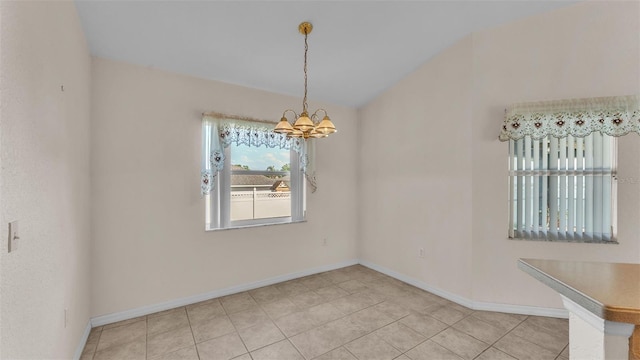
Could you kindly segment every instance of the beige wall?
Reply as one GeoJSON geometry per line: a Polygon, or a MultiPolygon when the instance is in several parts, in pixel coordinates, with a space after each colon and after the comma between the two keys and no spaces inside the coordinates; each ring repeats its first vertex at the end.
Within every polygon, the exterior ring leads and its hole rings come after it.
{"type": "Polygon", "coordinates": [[[379,202],[361,197],[361,258],[475,301],[561,308],[561,303],[555,293],[517,269],[516,260],[522,257],[640,263],[640,138],[635,133],[619,140],[619,176],[627,180],[619,182],[619,245],[577,244],[507,240],[507,170],[506,165],[507,145],[497,140],[505,106],[513,102],[632,94],[640,92],[640,2],[590,2],[529,18],[497,28],[473,34],[427,62],[422,67],[361,110],[362,138],[360,175],[363,180],[362,194],[375,188],[384,193],[390,192],[389,198],[379,202]],[[420,246],[428,251],[424,260],[417,257],[420,246]]]}
{"type": "Polygon", "coordinates": [[[346,261],[357,257],[356,112],[350,109],[324,104],[311,103],[309,108],[326,107],[339,130],[338,134],[318,142],[317,155],[318,192],[308,195],[308,221],[304,223],[210,232],[204,232],[204,202],[199,193],[201,129],[201,112],[212,111],[268,119],[278,119],[284,109],[301,107],[300,99],[213,81],[203,80],[94,57],[92,65],[92,125],[91,129],[92,177],[92,316],[98,316],[205,293],[299,271],[346,261]],[[329,246],[320,246],[326,236],[329,246]]]}
{"type": "Polygon", "coordinates": [[[15,2],[1,1],[0,6],[0,109],[0,162],[0,198],[2,202],[0,217],[0,232],[2,239],[0,250],[2,296],[0,313],[2,333],[0,359],[14,359],[71,358],[80,342],[90,316],[89,215],[89,153],[90,57],[73,2],[15,2]],[[19,219],[21,240],[17,252],[7,253],[7,222],[19,219]],[[64,327],[64,308],[68,309],[68,326],[64,327]]]}
{"type": "Polygon", "coordinates": [[[618,183],[618,225],[619,245],[531,242],[506,240],[506,222],[508,211],[506,196],[507,183],[506,164],[507,144],[496,141],[505,105],[513,102],[636,94],[640,94],[640,2],[590,2],[533,17],[502,27],[474,34],[474,108],[472,153],[473,157],[473,298],[480,301],[555,307],[563,307],[557,293],[515,268],[516,259],[523,257],[570,260],[627,262],[640,263],[640,136],[633,134],[620,138],[618,153],[619,177],[630,181],[618,183]]]}
{"type": "Polygon", "coordinates": [[[471,158],[469,145],[472,140],[471,117],[471,85],[469,81],[472,75],[471,42],[468,37],[439,55],[361,110],[360,179],[361,258],[462,296],[469,296],[471,281],[469,274],[471,263],[471,158]],[[425,248],[425,258],[418,258],[420,248],[425,248]]]}

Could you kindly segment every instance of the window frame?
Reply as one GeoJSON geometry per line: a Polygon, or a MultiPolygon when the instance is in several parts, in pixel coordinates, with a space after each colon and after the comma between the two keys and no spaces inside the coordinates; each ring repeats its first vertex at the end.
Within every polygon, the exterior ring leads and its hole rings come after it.
{"type": "Polygon", "coordinates": [[[306,214],[306,185],[304,179],[304,174],[300,166],[299,154],[292,147],[289,149],[290,155],[290,170],[291,216],[269,218],[238,220],[232,221],[230,217],[231,201],[231,176],[233,171],[231,161],[231,146],[223,148],[225,157],[223,170],[218,173],[214,178],[214,189],[207,195],[205,195],[205,230],[210,231],[225,230],[261,226],[274,225],[304,222],[306,214]]]}

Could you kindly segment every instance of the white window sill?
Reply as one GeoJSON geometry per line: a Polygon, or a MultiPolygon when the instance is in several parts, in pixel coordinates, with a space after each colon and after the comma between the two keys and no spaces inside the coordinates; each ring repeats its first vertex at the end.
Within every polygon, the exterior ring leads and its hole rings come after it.
{"type": "Polygon", "coordinates": [[[534,238],[529,238],[509,237],[508,240],[525,241],[536,241],[540,242],[559,243],[574,243],[597,244],[610,244],[617,245],[619,244],[617,240],[599,240],[579,239],[581,240],[573,239],[556,239],[534,238]]]}
{"type": "Polygon", "coordinates": [[[293,224],[304,223],[308,221],[306,220],[300,220],[296,221],[283,222],[275,223],[256,224],[237,226],[233,226],[225,228],[212,228],[206,227],[205,231],[207,232],[214,231],[221,231],[230,230],[241,229],[252,228],[270,226],[284,225],[293,224]]]}

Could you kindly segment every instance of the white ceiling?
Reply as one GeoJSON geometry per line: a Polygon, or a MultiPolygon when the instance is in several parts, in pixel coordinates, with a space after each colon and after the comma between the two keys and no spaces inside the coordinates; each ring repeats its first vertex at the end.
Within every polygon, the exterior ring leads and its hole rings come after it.
{"type": "Polygon", "coordinates": [[[285,1],[75,1],[92,54],[98,56],[200,77],[296,96],[303,96],[303,36],[298,33],[298,24],[303,21],[313,22],[314,30],[309,36],[309,98],[354,107],[365,104],[436,54],[472,32],[571,4],[575,1],[285,1]]]}

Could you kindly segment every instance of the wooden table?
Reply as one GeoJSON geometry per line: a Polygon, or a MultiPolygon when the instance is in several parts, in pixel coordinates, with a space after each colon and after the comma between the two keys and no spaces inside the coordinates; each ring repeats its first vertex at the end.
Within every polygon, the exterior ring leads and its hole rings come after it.
{"type": "Polygon", "coordinates": [[[640,264],[584,262],[531,259],[521,259],[517,262],[519,268],[556,291],[562,296],[563,303],[570,313],[570,354],[572,359],[640,359],[640,264]]]}

